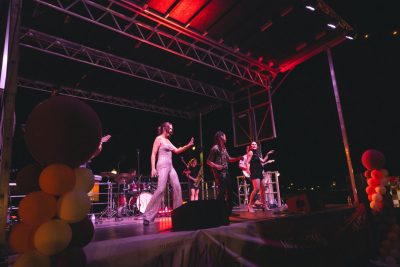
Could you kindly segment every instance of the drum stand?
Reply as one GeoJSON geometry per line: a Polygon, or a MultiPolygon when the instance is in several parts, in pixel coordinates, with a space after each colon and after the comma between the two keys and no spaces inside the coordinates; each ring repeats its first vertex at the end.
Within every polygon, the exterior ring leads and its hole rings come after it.
{"type": "MultiPolygon", "coordinates": [[[[142,214],[140,210],[141,203],[141,199],[140,201],[142,191],[141,186],[141,179],[142,175],[139,175],[139,177],[137,181],[137,186],[138,192],[137,201],[134,201],[132,210],[134,218],[137,219],[139,218],[142,214]],[[136,202],[140,203],[137,206],[136,202]]],[[[138,163],[139,165],[139,160],[138,163]]]]}
{"type": "Polygon", "coordinates": [[[126,193],[128,190],[127,185],[124,181],[123,184],[123,190],[122,188],[123,193],[122,194],[118,194],[119,197],[118,198],[117,218],[119,218],[119,220],[122,220],[122,216],[127,216],[131,215],[130,213],[135,211],[131,211],[129,208],[128,202],[129,200],[126,193]],[[121,207],[121,204],[121,196],[123,199],[123,203],[121,207]]]}
{"type": "Polygon", "coordinates": [[[111,182],[108,177],[107,186],[107,206],[100,214],[99,219],[103,218],[104,216],[110,218],[114,216],[118,212],[114,209],[114,205],[112,197],[112,193],[113,189],[112,186],[112,182],[111,182]]]}

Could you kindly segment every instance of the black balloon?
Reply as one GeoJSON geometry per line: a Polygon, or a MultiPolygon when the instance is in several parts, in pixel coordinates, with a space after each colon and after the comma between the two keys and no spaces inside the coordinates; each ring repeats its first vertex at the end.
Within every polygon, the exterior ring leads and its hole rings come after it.
{"type": "Polygon", "coordinates": [[[79,247],[83,247],[87,245],[92,240],[94,233],[94,227],[91,221],[86,217],[85,218],[85,219],[77,223],[72,223],[70,224],[72,231],[72,239],[70,243],[70,246],[79,247]]]}
{"type": "Polygon", "coordinates": [[[102,129],[100,119],[92,108],[82,101],[75,98],[64,96],[54,96],[44,101],[34,108],[28,118],[26,125],[26,132],[25,136],[28,149],[34,158],[39,162],[44,165],[55,163],[62,163],[68,165],[73,168],[77,167],[89,160],[97,149],[101,139],[102,133],[102,129]]]}
{"type": "Polygon", "coordinates": [[[65,250],[53,258],[53,266],[60,267],[85,267],[87,262],[87,259],[85,254],[82,248],[74,247],[70,247],[65,250]]]}

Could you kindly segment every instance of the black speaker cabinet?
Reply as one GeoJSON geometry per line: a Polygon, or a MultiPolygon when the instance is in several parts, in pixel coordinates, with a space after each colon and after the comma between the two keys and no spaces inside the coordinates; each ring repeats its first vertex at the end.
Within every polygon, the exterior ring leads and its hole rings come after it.
{"type": "Polygon", "coordinates": [[[216,200],[200,200],[198,201],[194,201],[188,202],[172,211],[172,227],[174,231],[194,230],[199,229],[211,228],[229,224],[229,218],[224,203],[216,200]]]}

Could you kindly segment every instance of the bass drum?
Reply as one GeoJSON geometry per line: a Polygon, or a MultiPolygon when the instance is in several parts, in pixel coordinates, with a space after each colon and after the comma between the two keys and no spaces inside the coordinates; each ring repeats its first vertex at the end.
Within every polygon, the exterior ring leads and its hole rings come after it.
{"type": "Polygon", "coordinates": [[[130,209],[133,210],[135,206],[141,213],[144,213],[148,204],[150,201],[153,195],[152,194],[147,192],[144,192],[138,195],[139,196],[132,197],[129,199],[129,203],[128,204],[130,209]]]}

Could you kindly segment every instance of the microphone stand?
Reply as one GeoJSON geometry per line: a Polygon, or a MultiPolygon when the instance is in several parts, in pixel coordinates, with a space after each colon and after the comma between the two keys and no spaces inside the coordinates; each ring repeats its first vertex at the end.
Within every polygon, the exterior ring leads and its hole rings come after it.
{"type": "Polygon", "coordinates": [[[140,176],[140,154],[139,156],[140,152],[140,149],[138,149],[140,148],[136,149],[137,155],[137,175],[140,176]]]}
{"type": "Polygon", "coordinates": [[[141,183],[140,166],[140,149],[138,148],[136,149],[137,155],[137,168],[138,184],[138,205],[137,210],[138,208],[138,214],[136,215],[140,215],[141,202],[140,198],[141,194],[141,183]]]}

